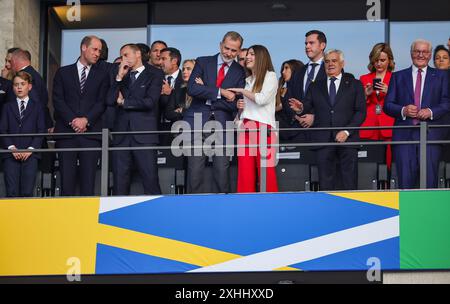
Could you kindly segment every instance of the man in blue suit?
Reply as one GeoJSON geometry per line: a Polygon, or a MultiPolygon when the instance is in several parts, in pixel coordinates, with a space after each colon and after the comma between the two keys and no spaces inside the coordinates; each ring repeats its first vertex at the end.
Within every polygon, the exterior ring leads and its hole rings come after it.
{"type": "MultiPolygon", "coordinates": [[[[32,196],[38,168],[38,154],[30,152],[15,152],[15,150],[22,149],[38,149],[42,147],[43,137],[18,137],[10,138],[6,137],[2,139],[2,148],[10,150],[12,152],[7,154],[2,154],[6,189],[6,193],[8,197],[27,197],[32,196]]],[[[19,134],[46,133],[46,129],[43,109],[40,103],[30,98],[29,93],[32,87],[32,77],[28,73],[21,71],[13,78],[14,88],[16,99],[5,104],[2,112],[0,124],[0,132],[4,134],[19,134]]]]}
{"type": "MultiPolygon", "coordinates": [[[[121,48],[120,53],[122,57],[121,64],[113,70],[113,78],[107,99],[108,106],[116,107],[116,113],[112,131],[116,132],[131,131],[158,131],[158,101],[160,97],[164,75],[162,70],[143,62],[140,48],[134,44],[127,44],[121,48]]],[[[127,151],[113,151],[112,156],[114,182],[113,189],[114,195],[129,195],[130,189],[131,175],[134,163],[141,177],[145,194],[156,195],[161,194],[158,175],[157,160],[157,150],[129,150],[127,151]]],[[[112,144],[116,147],[156,146],[159,142],[158,134],[136,134],[134,135],[114,135],[112,144]]]]}
{"type": "MultiPolygon", "coordinates": [[[[313,127],[321,128],[338,127],[343,129],[336,131],[315,131],[311,136],[312,141],[319,142],[335,142],[342,143],[359,141],[359,132],[346,128],[359,127],[363,122],[366,115],[366,106],[363,87],[360,81],[355,79],[353,75],[343,72],[344,58],[342,51],[338,50],[330,50],[326,52],[324,59],[327,78],[323,80],[319,80],[312,83],[304,100],[304,113],[314,114],[313,127]]],[[[357,148],[352,146],[326,146],[315,148],[319,174],[320,191],[338,190],[338,178],[342,183],[343,190],[357,190],[358,162],[357,148]],[[340,167],[340,176],[337,172],[340,167]]]]}
{"type": "MultiPolygon", "coordinates": [[[[300,104],[304,99],[311,84],[317,81],[327,80],[324,64],[324,53],[327,43],[327,39],[325,34],[318,30],[311,30],[305,34],[305,53],[310,61],[299,70],[292,75],[287,88],[287,95],[284,101],[283,108],[283,112],[285,116],[290,123],[290,127],[294,128],[307,127],[312,124],[313,114],[307,114],[299,115],[302,113],[300,104]]],[[[297,142],[304,142],[310,140],[310,133],[296,130],[285,132],[290,141],[297,142]]]]}
{"type": "MultiPolygon", "coordinates": [[[[102,126],[102,115],[105,109],[105,103],[109,82],[109,78],[107,72],[96,64],[99,59],[102,45],[100,39],[94,36],[85,36],[80,44],[81,54],[76,63],[62,67],[58,70],[54,78],[53,95],[56,122],[55,127],[55,133],[72,133],[101,132],[102,126]]],[[[81,196],[94,196],[95,182],[95,177],[98,159],[100,154],[96,151],[82,151],[80,152],[65,152],[59,153],[62,195],[71,196],[76,194],[76,185],[79,184],[81,196]],[[77,159],[80,165],[77,166],[77,159]]],[[[56,137],[56,148],[93,148],[101,146],[101,136],[78,136],[56,137]]]]}
{"type": "MultiPolygon", "coordinates": [[[[224,130],[226,126],[226,121],[233,121],[234,115],[237,111],[236,104],[236,94],[226,88],[243,88],[245,85],[245,70],[235,60],[243,43],[243,39],[239,33],[235,32],[228,32],[224,36],[220,45],[220,53],[213,56],[201,57],[197,58],[195,66],[188,82],[188,95],[193,97],[191,105],[186,111],[184,115],[184,120],[190,124],[192,130],[194,130],[194,114],[201,118],[200,127],[203,127],[206,122],[214,120],[220,124],[224,130]]],[[[192,156],[188,157],[188,188],[193,193],[200,193],[204,192],[204,181],[204,174],[206,155],[200,156],[192,156]]],[[[226,193],[230,192],[229,181],[229,159],[223,153],[222,156],[215,155],[213,158],[213,175],[219,192],[226,193]]],[[[202,138],[197,138],[191,143],[198,142],[202,142],[202,138]]],[[[196,136],[201,137],[202,133],[195,133],[196,136]]],[[[217,140],[215,144],[221,144],[217,140]]],[[[197,130],[200,125],[196,124],[197,130]]],[[[226,135],[222,133],[224,139],[226,135]]]]}
{"type": "MultiPolygon", "coordinates": [[[[442,118],[450,111],[450,106],[448,92],[448,76],[446,71],[437,70],[428,66],[431,55],[432,47],[431,43],[425,40],[417,40],[412,43],[411,48],[412,67],[394,73],[391,79],[384,106],[384,111],[389,115],[395,118],[395,126],[409,126],[416,125],[425,120],[430,124],[443,124],[442,118]]],[[[398,170],[398,184],[400,189],[407,189],[414,188],[417,182],[419,170],[419,145],[393,145],[393,156],[398,170]]],[[[438,168],[441,152],[441,145],[427,145],[427,188],[436,188],[438,184],[438,168]]],[[[420,140],[420,129],[393,129],[393,141],[420,140]]],[[[446,134],[446,129],[429,129],[428,134],[428,140],[442,140],[446,134]]]]}

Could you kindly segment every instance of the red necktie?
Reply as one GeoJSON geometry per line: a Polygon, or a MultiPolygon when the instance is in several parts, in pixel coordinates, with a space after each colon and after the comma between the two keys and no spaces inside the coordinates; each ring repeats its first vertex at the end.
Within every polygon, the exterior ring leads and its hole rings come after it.
{"type": "Polygon", "coordinates": [[[225,67],[227,67],[227,63],[224,62],[219,70],[216,83],[216,87],[219,88],[220,88],[224,80],[225,76],[225,67]]]}
{"type": "MultiPolygon", "coordinates": [[[[418,110],[420,110],[421,106],[420,102],[421,94],[422,76],[422,69],[419,69],[418,71],[415,88],[414,95],[414,103],[418,110]]],[[[417,119],[413,119],[413,124],[415,125],[419,123],[419,120],[417,119]]]]}

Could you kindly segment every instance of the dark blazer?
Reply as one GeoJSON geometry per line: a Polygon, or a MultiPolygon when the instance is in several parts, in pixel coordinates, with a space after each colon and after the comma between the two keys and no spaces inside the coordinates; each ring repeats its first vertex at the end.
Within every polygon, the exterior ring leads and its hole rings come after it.
{"type": "MultiPolygon", "coordinates": [[[[36,101],[30,98],[27,104],[22,121],[20,119],[19,107],[16,100],[6,103],[3,108],[0,124],[0,132],[3,134],[19,134],[42,133],[47,133],[45,122],[45,113],[41,105],[36,101]]],[[[38,149],[42,147],[44,137],[4,137],[2,141],[2,148],[6,150],[9,146],[14,145],[19,149],[27,149],[28,147],[32,147],[38,149]]],[[[12,157],[11,153],[3,153],[1,158],[12,157]]]]}
{"type": "MultiPolygon", "coordinates": [[[[308,66],[306,63],[301,69],[297,71],[292,75],[290,80],[287,86],[287,92],[283,100],[283,111],[286,118],[290,120],[292,126],[296,121],[295,116],[295,112],[290,108],[289,103],[289,99],[293,98],[297,99],[301,101],[305,98],[306,94],[304,91],[304,79],[305,79],[308,66]]],[[[316,81],[326,80],[327,78],[324,66],[323,60],[315,80],[316,81]]],[[[300,127],[300,125],[297,126],[300,127]]]]}
{"type": "MultiPolygon", "coordinates": [[[[55,120],[56,118],[55,132],[60,133],[75,133],[69,123],[76,117],[87,117],[89,124],[87,132],[100,132],[102,127],[101,117],[105,109],[105,103],[109,82],[109,78],[107,72],[95,65],[92,66],[87,77],[84,92],[81,94],[77,65],[74,64],[62,67],[58,70],[54,78],[53,93],[53,100],[55,111],[55,120]]],[[[96,136],[94,138],[100,139],[100,137],[96,136]]]]}
{"type": "MultiPolygon", "coordinates": [[[[347,127],[359,127],[364,121],[366,114],[366,110],[364,90],[360,81],[355,79],[351,74],[344,73],[337,93],[334,105],[330,104],[327,83],[327,79],[313,82],[310,86],[304,101],[304,113],[315,113],[314,123],[313,127],[342,127],[342,131],[347,127]]],[[[339,131],[313,131],[311,136],[313,141],[320,142],[332,142],[339,131]]],[[[351,134],[346,142],[353,141],[359,140],[359,132],[354,130],[346,130],[351,134]]]]}
{"type": "MultiPolygon", "coordinates": [[[[107,105],[116,107],[116,114],[113,126],[113,132],[126,131],[158,131],[158,115],[159,111],[158,106],[164,76],[163,71],[145,63],[145,68],[132,86],[129,72],[122,81],[118,82],[115,79],[118,69],[118,65],[113,71],[114,79],[108,92],[107,105]],[[125,99],[124,106],[117,106],[117,100],[120,91],[125,99]]],[[[158,134],[150,134],[148,135],[132,135],[137,142],[144,144],[155,144],[159,143],[158,134]]],[[[125,137],[116,134],[113,139],[113,145],[119,144],[125,137]]]]}
{"type": "MultiPolygon", "coordinates": [[[[32,89],[29,93],[30,99],[40,102],[40,103],[44,110],[45,116],[45,122],[47,129],[53,127],[53,121],[50,114],[48,106],[49,97],[46,83],[41,76],[32,66],[28,66],[22,70],[28,73],[32,76],[32,85],[33,85],[32,89]]],[[[15,100],[15,95],[14,98],[15,100]]]]}
{"type": "Polygon", "coordinates": [[[14,101],[15,97],[12,86],[12,82],[10,80],[0,77],[0,114],[2,108],[5,103],[9,101],[14,101]]]}
{"type": "MultiPolygon", "coordinates": [[[[421,108],[430,108],[433,113],[433,120],[429,120],[428,123],[433,124],[445,124],[444,117],[450,110],[449,96],[448,93],[449,88],[448,72],[428,67],[424,85],[424,90],[422,94],[421,108]]],[[[403,107],[414,103],[413,79],[412,74],[412,67],[393,73],[385,100],[384,107],[384,111],[389,115],[395,118],[395,126],[413,125],[413,119],[410,118],[402,119],[401,112],[403,107]]],[[[408,129],[395,129],[393,132],[393,140],[407,140],[416,139],[418,130],[408,129]]],[[[439,140],[444,138],[447,131],[444,129],[428,129],[428,140],[439,140]]]]}
{"type": "MultiPolygon", "coordinates": [[[[237,110],[236,106],[236,102],[229,102],[221,98],[217,98],[218,94],[218,89],[216,83],[218,71],[217,62],[219,54],[213,56],[201,57],[197,58],[196,62],[188,83],[187,90],[189,95],[193,97],[191,105],[186,111],[183,118],[193,127],[194,113],[202,113],[203,124],[208,120],[212,111],[214,111],[215,119],[225,125],[225,121],[232,121],[237,110]],[[199,76],[205,85],[196,84],[195,80],[199,76]],[[205,104],[206,100],[211,100],[211,107],[205,104]]],[[[244,69],[237,62],[233,61],[228,71],[222,84],[222,88],[244,88],[246,75],[244,69]]]]}

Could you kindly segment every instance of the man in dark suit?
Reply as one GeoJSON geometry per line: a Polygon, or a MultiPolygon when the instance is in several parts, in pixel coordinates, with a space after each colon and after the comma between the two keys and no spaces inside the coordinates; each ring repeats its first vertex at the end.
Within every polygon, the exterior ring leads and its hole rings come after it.
{"type": "MultiPolygon", "coordinates": [[[[342,51],[336,50],[328,50],[324,59],[327,76],[326,80],[319,80],[311,83],[304,101],[304,113],[314,114],[313,127],[341,127],[340,131],[314,131],[311,136],[314,142],[336,142],[340,143],[358,141],[360,133],[356,130],[347,130],[348,127],[359,127],[363,122],[366,115],[366,107],[364,91],[361,82],[351,75],[343,73],[344,60],[342,51]]],[[[345,146],[333,146],[329,147],[320,147],[316,152],[319,174],[320,190],[336,190],[336,182],[339,177],[342,181],[344,190],[355,190],[357,186],[357,147],[345,146]],[[340,175],[337,175],[337,167],[340,167],[340,175]]]]}
{"type": "Polygon", "coordinates": [[[27,50],[17,49],[12,53],[11,60],[11,68],[14,73],[16,73],[19,71],[24,71],[28,73],[32,76],[33,83],[33,87],[30,93],[30,98],[40,103],[44,109],[45,115],[45,123],[48,131],[52,133],[53,127],[53,119],[52,119],[49,111],[48,102],[49,101],[47,87],[45,82],[41,76],[31,65],[31,61],[30,54],[27,50]]]}
{"type": "MultiPolygon", "coordinates": [[[[299,70],[294,73],[288,83],[287,92],[287,98],[284,99],[283,112],[289,123],[290,121],[290,127],[294,128],[305,127],[312,122],[313,118],[312,114],[304,114],[300,116],[301,110],[300,104],[304,99],[311,83],[318,80],[325,80],[326,76],[323,57],[327,42],[326,35],[322,32],[317,30],[313,30],[305,33],[305,52],[310,61],[299,70]]],[[[296,130],[293,130],[286,133],[289,139],[294,142],[306,142],[310,140],[310,133],[296,130]]]]}
{"type": "MultiPolygon", "coordinates": [[[[220,45],[220,53],[213,56],[201,57],[197,58],[195,66],[188,82],[188,93],[193,99],[191,105],[186,111],[184,115],[184,120],[189,123],[192,131],[197,126],[197,130],[210,120],[214,120],[220,124],[224,130],[226,127],[226,121],[233,121],[234,115],[237,111],[236,106],[236,94],[226,88],[243,88],[245,85],[245,70],[234,60],[239,53],[243,40],[240,34],[236,32],[228,32],[224,36],[220,45]],[[194,125],[194,113],[201,120],[194,125]]],[[[188,187],[192,193],[199,193],[204,192],[203,187],[204,182],[212,182],[203,180],[205,166],[206,156],[201,153],[203,151],[194,151],[194,156],[188,157],[188,180],[190,184],[188,187]]],[[[218,186],[219,192],[226,193],[230,191],[229,178],[229,160],[223,152],[221,156],[217,155],[213,156],[213,174],[215,181],[218,186]]],[[[202,133],[196,131],[193,143],[202,142],[202,133]]],[[[215,144],[222,144],[227,142],[223,141],[215,144]]],[[[223,138],[227,136],[222,132],[223,138]]]]}
{"type": "MultiPolygon", "coordinates": [[[[181,54],[179,50],[175,48],[166,48],[161,51],[161,66],[165,76],[163,83],[160,99],[159,98],[160,125],[159,129],[163,131],[170,131],[171,127],[171,120],[166,115],[169,106],[172,104],[175,97],[180,95],[181,88],[182,82],[183,84],[182,74],[179,68],[181,61],[181,54]]],[[[164,146],[170,145],[172,137],[170,133],[160,134],[160,143],[164,146]]]]}
{"type": "MultiPolygon", "coordinates": [[[[100,39],[94,36],[85,36],[80,44],[81,54],[77,63],[62,67],[58,70],[54,78],[53,93],[53,99],[56,120],[55,133],[73,133],[100,132],[102,127],[101,117],[105,109],[105,101],[109,83],[107,72],[96,65],[100,55],[102,45],[100,39]]],[[[62,195],[69,196],[75,195],[77,183],[80,187],[80,195],[85,196],[94,196],[95,177],[99,153],[95,151],[83,151],[81,152],[65,152],[59,153],[62,195]],[[76,165],[79,160],[79,166],[76,165]]],[[[56,148],[93,148],[101,146],[101,136],[68,136],[56,138],[56,148]]]]}
{"type": "MultiPolygon", "coordinates": [[[[450,106],[448,92],[448,73],[428,66],[432,48],[431,43],[425,40],[415,40],[411,47],[412,67],[394,73],[391,79],[384,106],[384,111],[389,115],[395,118],[394,126],[409,126],[416,125],[425,120],[430,124],[444,124],[445,115],[450,111],[450,106]]],[[[419,171],[419,145],[393,145],[393,155],[398,173],[398,184],[400,189],[409,189],[415,187],[419,171]]],[[[442,147],[438,145],[427,145],[427,188],[436,188],[438,184],[438,169],[442,147]]],[[[393,129],[393,141],[420,140],[420,129],[393,129]]],[[[440,140],[445,139],[446,129],[428,129],[427,140],[440,140]]]]}
{"type": "MultiPolygon", "coordinates": [[[[115,76],[108,93],[107,104],[117,108],[113,132],[134,131],[158,131],[158,102],[160,95],[164,76],[162,71],[142,61],[141,50],[134,44],[128,44],[121,48],[122,63],[116,69],[115,76]]],[[[128,195],[130,191],[131,174],[134,163],[139,171],[143,184],[145,194],[156,195],[161,194],[158,175],[157,160],[157,150],[134,150],[132,151],[113,151],[112,156],[114,181],[113,190],[115,195],[128,195]]],[[[112,143],[114,147],[127,147],[156,146],[158,142],[158,134],[138,134],[134,135],[114,135],[112,143]]]]}
{"type": "MultiPolygon", "coordinates": [[[[38,149],[42,147],[43,137],[18,137],[10,138],[6,137],[2,139],[2,148],[10,150],[10,154],[2,154],[6,191],[8,197],[27,197],[32,196],[38,168],[38,162],[39,154],[28,152],[14,152],[14,150],[23,149],[38,149]]],[[[4,134],[19,134],[46,133],[44,117],[44,112],[40,104],[29,97],[29,93],[32,87],[32,79],[29,73],[21,71],[13,78],[16,99],[5,104],[2,112],[0,124],[0,132],[4,134]]]]}

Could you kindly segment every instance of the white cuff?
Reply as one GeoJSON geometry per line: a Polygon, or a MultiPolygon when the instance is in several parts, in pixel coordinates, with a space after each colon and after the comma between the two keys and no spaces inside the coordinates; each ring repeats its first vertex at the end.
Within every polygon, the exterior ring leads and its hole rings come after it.
{"type": "Polygon", "coordinates": [[[346,130],[343,131],[347,134],[348,138],[350,135],[350,133],[346,130]]]}
{"type": "Polygon", "coordinates": [[[401,112],[402,120],[406,120],[406,116],[404,115],[404,111],[405,107],[402,107],[401,112]]]}
{"type": "Polygon", "coordinates": [[[9,147],[8,145],[8,150],[11,150],[16,149],[15,145],[10,145],[9,147]]]}

